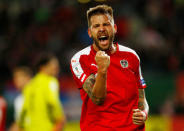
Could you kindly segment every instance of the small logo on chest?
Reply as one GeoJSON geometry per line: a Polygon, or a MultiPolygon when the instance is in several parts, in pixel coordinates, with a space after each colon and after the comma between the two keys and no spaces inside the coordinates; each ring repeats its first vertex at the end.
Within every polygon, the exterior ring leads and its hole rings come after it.
{"type": "Polygon", "coordinates": [[[126,60],[120,60],[120,63],[123,68],[127,68],[128,66],[128,61],[126,60]]]}

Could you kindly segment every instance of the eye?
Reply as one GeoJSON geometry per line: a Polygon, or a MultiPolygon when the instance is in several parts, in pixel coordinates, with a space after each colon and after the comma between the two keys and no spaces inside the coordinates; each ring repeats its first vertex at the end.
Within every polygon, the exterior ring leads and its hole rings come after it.
{"type": "Polygon", "coordinates": [[[107,26],[111,25],[109,24],[111,23],[105,23],[102,25],[107,26]]]}
{"type": "Polygon", "coordinates": [[[96,24],[92,26],[95,28],[99,27],[99,24],[96,24]]]}

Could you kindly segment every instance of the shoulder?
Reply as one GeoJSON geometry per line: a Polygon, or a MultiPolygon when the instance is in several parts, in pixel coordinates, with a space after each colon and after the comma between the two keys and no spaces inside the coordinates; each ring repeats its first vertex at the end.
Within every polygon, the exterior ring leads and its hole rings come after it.
{"type": "Polygon", "coordinates": [[[91,51],[91,46],[89,46],[79,51],[75,54],[74,55],[71,59],[71,63],[76,60],[79,60],[82,55],[89,55],[91,51]]]}
{"type": "Polygon", "coordinates": [[[91,55],[92,57],[92,50],[91,45],[81,50],[74,55],[71,59],[70,67],[73,75],[77,78],[80,79],[80,78],[84,78],[85,74],[84,76],[84,72],[88,70],[87,65],[90,58],[91,55]]]}
{"type": "Polygon", "coordinates": [[[119,46],[119,51],[122,52],[127,52],[134,55],[140,62],[140,59],[138,55],[135,50],[132,49],[128,47],[118,44],[119,46]]]}
{"type": "Polygon", "coordinates": [[[48,82],[48,84],[49,90],[56,91],[60,90],[59,89],[59,84],[58,80],[54,77],[51,76],[48,82]]]}
{"type": "Polygon", "coordinates": [[[52,76],[50,76],[50,78],[49,83],[53,83],[58,84],[58,79],[52,76]]]}

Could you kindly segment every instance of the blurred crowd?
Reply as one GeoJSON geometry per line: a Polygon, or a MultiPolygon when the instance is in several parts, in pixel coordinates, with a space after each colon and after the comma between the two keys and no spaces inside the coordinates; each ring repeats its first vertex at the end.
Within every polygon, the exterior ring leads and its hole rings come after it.
{"type": "MultiPolygon", "coordinates": [[[[42,51],[49,51],[55,54],[59,60],[60,66],[60,73],[59,78],[61,86],[64,88],[68,86],[75,86],[70,83],[71,79],[70,69],[70,59],[73,54],[84,47],[91,44],[92,40],[88,36],[87,29],[86,9],[95,5],[104,3],[112,6],[114,10],[114,14],[115,22],[119,28],[115,39],[121,44],[135,49],[142,61],[141,63],[143,72],[159,72],[176,73],[176,79],[177,83],[176,86],[180,96],[183,96],[184,88],[183,76],[182,70],[184,70],[184,0],[148,0],[150,1],[142,0],[77,0],[9,0],[1,0],[0,3],[0,91],[3,95],[8,89],[13,91],[12,76],[12,70],[19,65],[25,65],[30,67],[34,66],[36,59],[42,51]]],[[[182,97],[183,101],[178,104],[184,106],[184,99],[182,97]]],[[[72,97],[74,94],[70,93],[72,97]]]]}
{"type": "MultiPolygon", "coordinates": [[[[69,60],[76,50],[81,49],[81,46],[85,46],[91,42],[87,34],[86,9],[91,6],[102,3],[93,1],[83,4],[80,3],[76,0],[56,0],[52,1],[48,0],[42,0],[38,1],[34,0],[30,1],[25,0],[17,1],[7,1],[5,0],[0,2],[0,55],[1,65],[0,63],[1,70],[1,74],[4,78],[9,76],[9,71],[18,64],[26,64],[32,66],[34,63],[36,56],[39,55],[40,51],[47,50],[54,52],[60,60],[62,72],[65,73],[69,73],[69,60]]],[[[122,44],[135,49],[142,58],[145,65],[153,69],[157,69],[171,71],[183,68],[184,42],[183,36],[184,18],[183,11],[184,2],[181,0],[170,1],[172,0],[164,0],[160,1],[156,0],[146,1],[142,0],[136,1],[130,0],[128,1],[124,0],[112,0],[114,1],[102,2],[113,6],[116,23],[118,26],[117,40],[122,44]]]]}

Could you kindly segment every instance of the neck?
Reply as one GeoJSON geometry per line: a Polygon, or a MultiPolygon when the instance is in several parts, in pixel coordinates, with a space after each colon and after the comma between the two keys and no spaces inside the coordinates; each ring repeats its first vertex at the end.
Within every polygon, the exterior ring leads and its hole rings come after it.
{"type": "Polygon", "coordinates": [[[47,70],[42,70],[39,72],[46,75],[50,75],[49,71],[47,70]]]}

